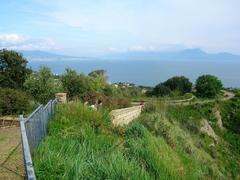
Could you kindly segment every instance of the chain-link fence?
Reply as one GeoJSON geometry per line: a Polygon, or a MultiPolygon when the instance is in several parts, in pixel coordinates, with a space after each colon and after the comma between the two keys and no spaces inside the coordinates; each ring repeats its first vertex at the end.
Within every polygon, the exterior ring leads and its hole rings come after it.
{"type": "Polygon", "coordinates": [[[23,151],[24,161],[25,170],[27,179],[36,179],[33,166],[31,157],[43,138],[46,136],[47,132],[47,126],[49,121],[53,115],[55,110],[55,106],[57,102],[56,98],[55,100],[50,100],[45,106],[41,105],[27,118],[23,118],[23,116],[20,116],[20,124],[22,140],[23,151]]]}

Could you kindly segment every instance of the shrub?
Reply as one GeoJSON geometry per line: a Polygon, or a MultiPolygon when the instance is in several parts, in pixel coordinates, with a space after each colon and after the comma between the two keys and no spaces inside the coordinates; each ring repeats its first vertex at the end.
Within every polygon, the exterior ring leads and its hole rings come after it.
{"type": "Polygon", "coordinates": [[[189,80],[189,79],[183,76],[175,76],[162,83],[158,84],[153,90],[153,95],[160,96],[165,96],[170,94],[172,90],[173,91],[177,91],[181,93],[179,94],[183,94],[191,92],[192,87],[192,83],[189,80]]]}
{"type": "Polygon", "coordinates": [[[24,84],[25,88],[26,88],[27,92],[29,92],[36,101],[40,103],[46,103],[52,98],[53,98],[58,89],[57,85],[55,82],[54,77],[51,71],[48,67],[41,67],[39,71],[32,73],[29,78],[28,78],[24,84]]]}
{"type": "Polygon", "coordinates": [[[29,97],[23,92],[19,90],[17,90],[6,88],[0,88],[0,115],[7,115],[20,114],[26,112],[30,106],[29,97]]]}
{"type": "Polygon", "coordinates": [[[64,74],[61,77],[61,81],[64,89],[67,93],[70,98],[78,97],[81,94],[86,92],[90,90],[89,79],[88,77],[83,75],[84,74],[79,74],[74,70],[70,69],[66,69],[64,74]]]}
{"type": "Polygon", "coordinates": [[[223,86],[221,81],[216,77],[211,75],[203,75],[199,77],[198,78],[196,81],[196,91],[198,96],[211,98],[214,97],[219,94],[223,86]]]}
{"type": "Polygon", "coordinates": [[[158,84],[153,90],[152,94],[156,96],[165,96],[170,94],[171,90],[169,88],[162,84],[158,84]]]}
{"type": "Polygon", "coordinates": [[[190,92],[191,92],[192,84],[189,80],[189,79],[183,76],[176,76],[174,77],[173,77],[164,82],[163,85],[164,85],[169,88],[169,89],[173,91],[175,90],[179,91],[183,94],[190,92]]]}
{"type": "Polygon", "coordinates": [[[110,110],[115,109],[126,108],[131,106],[131,102],[126,98],[119,98],[107,96],[103,95],[105,94],[97,93],[86,93],[82,95],[81,98],[83,102],[88,102],[90,105],[95,104],[101,102],[103,106],[109,108],[110,110]]]}
{"type": "Polygon", "coordinates": [[[135,123],[127,129],[125,133],[125,136],[129,138],[143,138],[146,134],[147,129],[142,125],[138,123],[135,123]]]}
{"type": "Polygon", "coordinates": [[[223,125],[234,132],[240,134],[240,98],[235,98],[230,101],[223,104],[221,114],[223,117],[223,125]]]}
{"type": "Polygon", "coordinates": [[[152,103],[148,103],[144,105],[143,112],[148,113],[156,112],[157,111],[157,107],[156,104],[152,103]]]}

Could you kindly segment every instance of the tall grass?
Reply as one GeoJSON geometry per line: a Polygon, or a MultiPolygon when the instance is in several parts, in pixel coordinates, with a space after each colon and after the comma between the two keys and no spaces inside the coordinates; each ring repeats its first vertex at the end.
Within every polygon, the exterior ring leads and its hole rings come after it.
{"type": "MultiPolygon", "coordinates": [[[[207,179],[220,179],[239,178],[239,173],[236,169],[240,167],[236,160],[231,162],[226,162],[232,154],[227,147],[226,141],[221,145],[216,145],[215,149],[208,147],[214,140],[197,132],[190,131],[182,125],[185,123],[184,118],[193,113],[191,118],[185,120],[190,121],[198,121],[193,118],[210,117],[210,112],[208,106],[201,112],[195,112],[194,107],[177,108],[169,110],[164,104],[158,104],[155,108],[151,107],[143,113],[141,117],[125,127],[113,127],[107,111],[103,109],[98,111],[94,111],[85,107],[79,103],[57,105],[55,118],[49,123],[49,134],[45,139],[38,149],[34,157],[34,164],[38,179],[207,179]],[[229,168],[231,164],[233,168],[232,172],[229,168]],[[178,117],[177,110],[181,110],[178,117]],[[224,154],[226,151],[228,155],[224,154]]],[[[192,123],[197,127],[197,122],[192,123]]]]}

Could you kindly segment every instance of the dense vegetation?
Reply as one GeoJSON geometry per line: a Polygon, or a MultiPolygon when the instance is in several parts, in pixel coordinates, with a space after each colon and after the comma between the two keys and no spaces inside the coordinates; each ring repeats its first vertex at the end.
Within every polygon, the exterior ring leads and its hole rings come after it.
{"type": "Polygon", "coordinates": [[[14,51],[9,51],[5,49],[1,50],[0,51],[0,87],[5,88],[5,87],[19,89],[23,87],[23,83],[24,83],[27,77],[31,72],[31,70],[25,66],[27,66],[27,61],[26,59],[22,57],[22,55],[14,51]]]}
{"type": "Polygon", "coordinates": [[[196,87],[197,95],[202,96],[200,97],[205,97],[209,98],[216,97],[220,92],[223,86],[221,81],[216,77],[211,75],[201,75],[196,81],[196,87]]]}
{"type": "MultiPolygon", "coordinates": [[[[141,86],[137,86],[131,83],[124,83],[110,84],[108,81],[105,70],[96,70],[91,72],[87,75],[80,73],[73,69],[68,69],[61,75],[54,75],[48,67],[41,67],[38,71],[32,72],[32,70],[27,67],[27,60],[18,52],[6,50],[5,49],[0,51],[0,87],[15,90],[17,96],[24,96],[19,98],[15,97],[15,101],[10,101],[4,98],[8,96],[1,96],[2,102],[16,103],[19,105],[10,104],[10,106],[21,107],[22,105],[23,108],[14,108],[10,111],[5,111],[3,106],[0,106],[0,115],[5,115],[23,113],[27,113],[27,109],[31,110],[33,108],[25,108],[26,104],[30,104],[34,107],[40,103],[45,103],[52,99],[57,92],[66,92],[69,100],[82,100],[82,96],[87,93],[100,94],[105,100],[110,108],[119,107],[125,107],[127,102],[126,98],[130,99],[145,100],[151,97],[162,96],[170,97],[174,99],[180,99],[185,97],[188,93],[192,93],[192,84],[189,79],[183,76],[176,76],[169,79],[162,83],[160,83],[153,88],[141,86]],[[26,101],[22,101],[23,98],[26,101]]],[[[203,97],[214,97],[219,94],[222,87],[221,81],[219,81],[216,77],[209,75],[205,75],[198,78],[196,85],[197,95],[203,97]]]]}
{"type": "Polygon", "coordinates": [[[182,95],[186,93],[187,93],[191,92],[192,88],[192,84],[189,80],[189,79],[183,76],[175,76],[177,77],[173,77],[164,82],[157,85],[153,90],[152,94],[156,96],[164,96],[168,95],[172,92],[178,93],[182,95]]]}
{"type": "MultiPolygon", "coordinates": [[[[217,125],[213,110],[218,104],[212,103],[203,105],[175,106],[167,106],[161,103],[147,104],[141,116],[136,120],[130,124],[124,127],[116,127],[112,126],[107,110],[101,109],[97,111],[93,111],[85,107],[79,103],[71,103],[58,106],[56,116],[49,126],[49,135],[44,141],[38,149],[34,158],[34,163],[36,170],[37,177],[40,179],[238,179],[240,176],[240,150],[239,152],[240,135],[228,128],[220,129],[217,125]],[[207,119],[212,126],[218,138],[216,142],[212,137],[200,131],[201,123],[201,119],[207,119]]],[[[221,107],[226,109],[224,102],[221,107]]],[[[223,124],[227,119],[223,118],[223,124]]]]}

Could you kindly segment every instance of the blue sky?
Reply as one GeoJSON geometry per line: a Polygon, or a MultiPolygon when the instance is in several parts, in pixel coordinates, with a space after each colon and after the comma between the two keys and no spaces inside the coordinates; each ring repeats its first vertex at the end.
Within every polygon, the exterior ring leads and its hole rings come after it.
{"type": "Polygon", "coordinates": [[[30,50],[44,50],[66,54],[86,56],[97,56],[103,54],[112,52],[133,51],[146,51],[171,50],[187,48],[201,48],[206,51],[211,52],[216,52],[225,51],[240,54],[240,1],[238,0],[130,0],[37,0],[10,0],[6,1],[2,1],[0,8],[1,13],[0,20],[0,48],[6,48],[30,50]]]}

